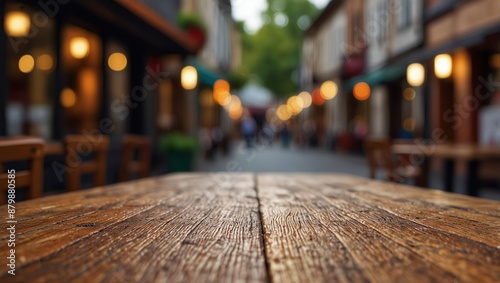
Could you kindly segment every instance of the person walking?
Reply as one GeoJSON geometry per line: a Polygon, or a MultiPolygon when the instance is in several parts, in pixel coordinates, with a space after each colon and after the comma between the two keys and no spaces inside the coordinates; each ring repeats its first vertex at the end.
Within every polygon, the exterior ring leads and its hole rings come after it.
{"type": "Polygon", "coordinates": [[[253,142],[255,134],[256,128],[256,122],[247,110],[245,110],[242,119],[241,128],[242,126],[242,134],[245,140],[247,148],[249,148],[253,147],[253,142]]]}

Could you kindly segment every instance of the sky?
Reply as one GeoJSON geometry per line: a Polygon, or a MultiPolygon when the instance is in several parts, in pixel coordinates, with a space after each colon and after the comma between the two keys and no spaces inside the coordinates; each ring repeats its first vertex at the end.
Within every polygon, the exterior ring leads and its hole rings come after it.
{"type": "MultiPolygon", "coordinates": [[[[267,9],[267,0],[231,0],[233,12],[233,16],[236,20],[245,22],[245,29],[249,32],[254,32],[258,30],[262,24],[261,13],[267,9]]],[[[319,8],[323,8],[327,5],[330,0],[309,0],[312,2],[319,8]]]]}

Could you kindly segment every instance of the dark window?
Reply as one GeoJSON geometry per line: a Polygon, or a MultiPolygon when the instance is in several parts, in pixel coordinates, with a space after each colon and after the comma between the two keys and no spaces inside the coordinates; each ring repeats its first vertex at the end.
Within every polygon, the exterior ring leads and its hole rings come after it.
{"type": "Polygon", "coordinates": [[[401,0],[401,6],[399,20],[398,27],[401,31],[407,28],[411,25],[412,19],[412,5],[411,0],[401,0]]]}
{"type": "Polygon", "coordinates": [[[55,24],[53,19],[47,16],[43,24],[33,19],[37,11],[19,2],[9,1],[6,5],[5,17],[7,41],[1,44],[6,44],[7,56],[8,95],[6,108],[7,128],[7,135],[28,135],[39,136],[46,139],[52,139],[52,120],[54,92],[54,70],[56,61],[55,50],[55,24]]]}
{"type": "Polygon", "coordinates": [[[80,134],[84,131],[89,131],[97,129],[100,112],[101,96],[102,45],[99,36],[91,32],[75,26],[68,25],[64,27],[62,34],[62,64],[64,76],[63,83],[63,89],[61,95],[61,103],[64,109],[64,129],[66,134],[80,134]]]}

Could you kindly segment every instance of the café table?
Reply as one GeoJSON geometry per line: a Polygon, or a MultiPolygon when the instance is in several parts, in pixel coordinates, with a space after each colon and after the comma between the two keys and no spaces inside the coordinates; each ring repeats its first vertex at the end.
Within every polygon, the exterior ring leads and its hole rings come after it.
{"type": "MultiPolygon", "coordinates": [[[[0,282],[500,282],[500,202],[340,174],[320,174],[182,173],[144,179],[15,203],[15,276],[8,274],[4,263],[1,268],[0,282]]],[[[3,221],[0,225],[0,254],[4,261],[9,252],[7,229],[11,225],[3,221]]],[[[5,214],[8,206],[1,206],[0,210],[5,214]]]]}
{"type": "MultiPolygon", "coordinates": [[[[494,161],[500,161],[500,147],[489,146],[485,146],[474,144],[427,144],[423,142],[415,142],[417,143],[394,144],[390,147],[393,154],[416,156],[416,158],[411,158],[410,162],[419,163],[424,171],[424,177],[428,176],[429,167],[428,163],[430,158],[439,158],[444,160],[444,189],[449,192],[454,192],[454,182],[456,162],[461,161],[466,162],[467,166],[466,181],[466,194],[473,196],[478,196],[480,187],[479,185],[478,172],[479,166],[481,162],[494,161]],[[423,157],[424,159],[418,158],[423,157]]],[[[427,187],[427,182],[418,185],[427,187]]],[[[500,172],[500,168],[497,170],[500,172]]]]}

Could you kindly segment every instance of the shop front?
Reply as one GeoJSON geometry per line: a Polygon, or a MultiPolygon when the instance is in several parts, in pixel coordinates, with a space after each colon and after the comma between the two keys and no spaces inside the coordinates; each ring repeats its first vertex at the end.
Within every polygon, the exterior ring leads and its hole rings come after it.
{"type": "MultiPolygon", "coordinates": [[[[183,105],[172,106],[174,100],[167,97],[182,97],[184,91],[180,86],[178,71],[167,69],[168,61],[172,61],[181,66],[185,57],[197,51],[196,43],[183,32],[157,14],[147,6],[138,1],[129,0],[107,1],[55,1],[20,1],[0,1],[0,136],[36,136],[44,138],[48,143],[61,143],[65,136],[73,134],[83,135],[100,134],[109,135],[111,139],[108,160],[108,182],[116,179],[116,170],[120,157],[121,138],[123,134],[132,133],[150,136],[154,141],[161,132],[162,113],[171,111],[173,115],[184,114],[183,105]]],[[[45,170],[45,186],[53,188],[64,186],[52,170],[45,170]]],[[[46,167],[49,169],[54,159],[64,165],[64,160],[61,151],[46,158],[46,167]]],[[[184,121],[181,116],[170,120],[184,121]]]]}
{"type": "Polygon", "coordinates": [[[40,136],[47,140],[60,140],[67,134],[80,134],[97,130],[105,134],[123,134],[129,132],[152,135],[156,129],[146,126],[145,122],[156,120],[150,113],[158,113],[157,93],[162,81],[172,78],[162,70],[160,64],[151,64],[155,58],[160,58],[166,54],[178,54],[182,56],[195,52],[194,43],[168,22],[137,1],[2,1],[0,11],[1,24],[0,49],[0,82],[0,96],[1,100],[0,115],[0,134],[9,136],[22,135],[40,136]]]}

